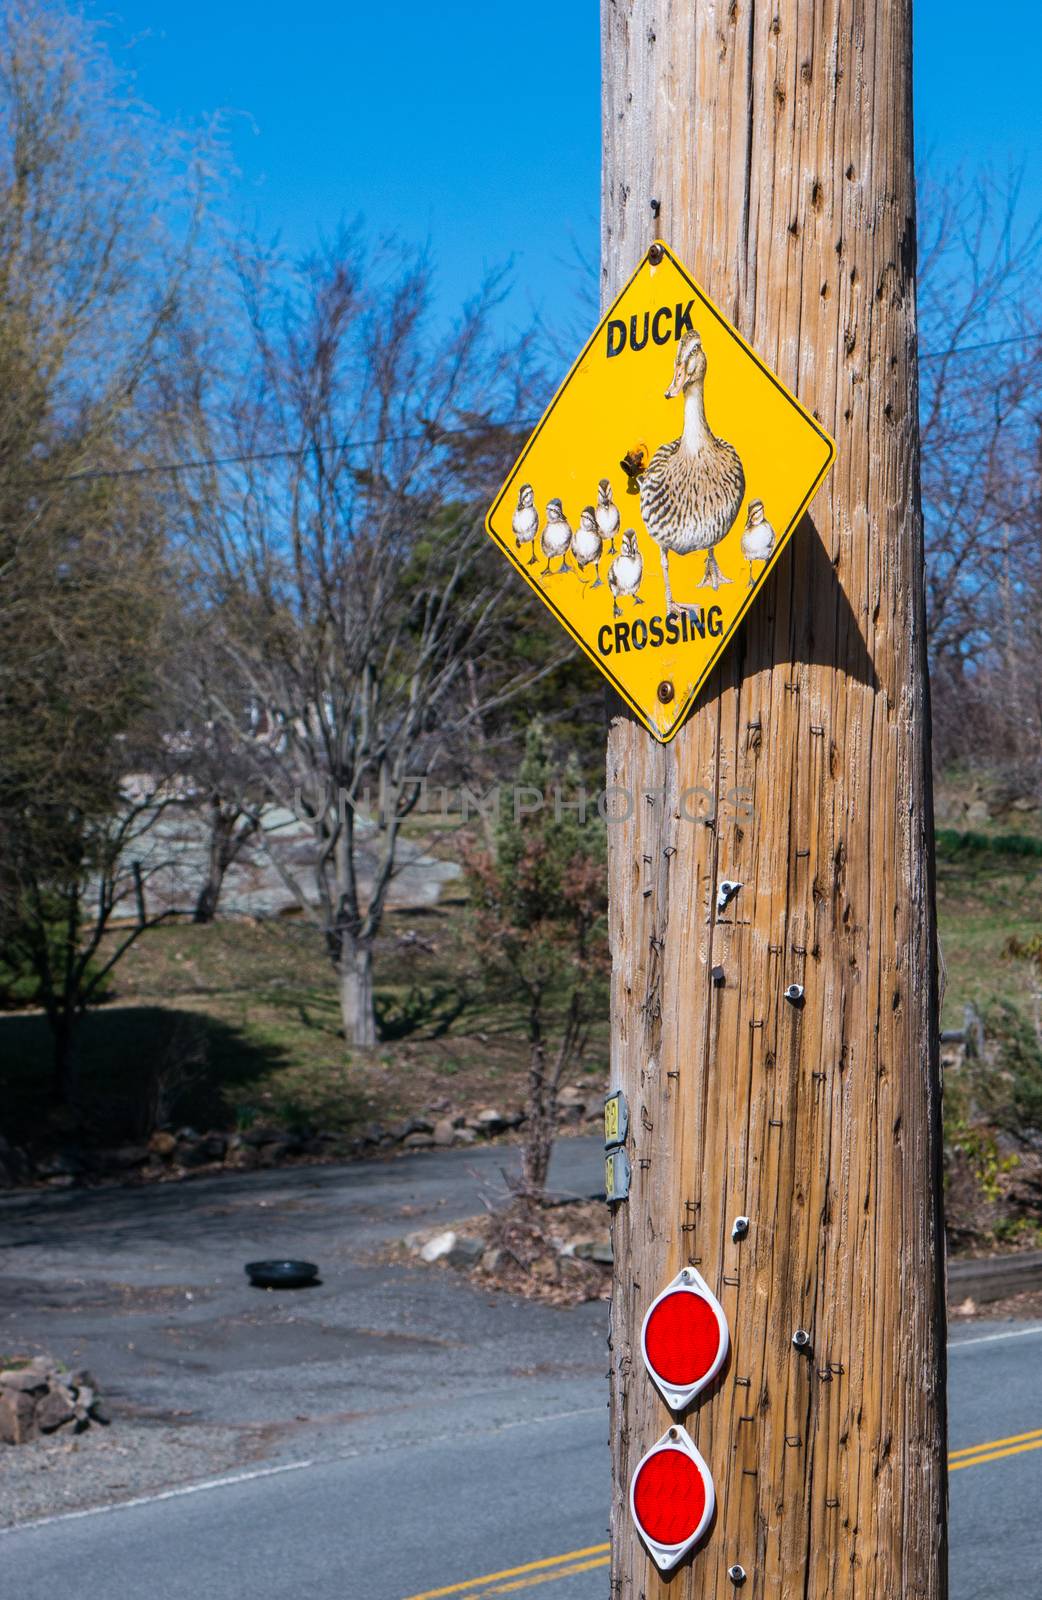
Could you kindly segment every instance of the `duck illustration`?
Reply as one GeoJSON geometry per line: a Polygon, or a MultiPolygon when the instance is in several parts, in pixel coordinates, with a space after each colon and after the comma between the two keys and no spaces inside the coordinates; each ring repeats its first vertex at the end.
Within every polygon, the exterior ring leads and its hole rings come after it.
{"type": "Polygon", "coordinates": [[[615,538],[619,530],[621,521],[619,510],[614,503],[611,484],[605,477],[598,484],[598,500],[595,512],[596,524],[604,540],[608,541],[608,555],[616,554],[615,538]]]}
{"type": "Polygon", "coordinates": [[[567,562],[567,556],[572,544],[573,535],[572,530],[564,514],[561,500],[555,497],[546,504],[546,520],[541,539],[541,547],[547,564],[541,572],[540,576],[552,575],[550,563],[554,557],[560,556],[561,564],[558,569],[558,574],[574,570],[567,562]]]}
{"type": "Polygon", "coordinates": [[[596,514],[593,506],[587,506],[582,510],[579,526],[575,531],[572,540],[572,551],[580,575],[588,565],[594,565],[595,581],[591,586],[592,590],[604,585],[599,573],[599,564],[603,551],[603,538],[597,524],[596,514]]]}
{"type": "Polygon", "coordinates": [[[707,362],[699,333],[695,331],[683,338],[677,353],[673,378],[665,398],[684,397],[684,428],[680,437],[659,447],[641,475],[639,486],[641,512],[647,531],[660,548],[667,615],[677,610],[671,595],[668,554],[685,555],[698,551],[706,551],[705,570],[699,587],[717,588],[731,581],[720,569],[713,548],[725,537],[739,514],[745,491],[744,470],[736,449],[713,434],[705,413],[704,390],[707,362]]]}
{"type": "Polygon", "coordinates": [[[534,543],[539,530],[539,516],[532,486],[526,483],[520,486],[517,505],[512,520],[512,527],[515,537],[517,549],[521,550],[525,544],[531,544],[531,549],[528,564],[535,564],[537,560],[534,543]]]}
{"type": "Polygon", "coordinates": [[[620,595],[630,596],[637,605],[644,604],[638,593],[643,575],[643,560],[637,544],[636,533],[630,528],[622,534],[620,550],[612,562],[608,572],[608,586],[613,598],[613,614],[616,618],[622,615],[618,600],[620,595]]]}
{"type": "Polygon", "coordinates": [[[749,588],[754,585],[753,563],[757,561],[766,562],[774,551],[775,543],[775,533],[771,524],[766,520],[762,500],[752,500],[748,507],[746,525],[741,538],[741,550],[749,565],[749,588]]]}

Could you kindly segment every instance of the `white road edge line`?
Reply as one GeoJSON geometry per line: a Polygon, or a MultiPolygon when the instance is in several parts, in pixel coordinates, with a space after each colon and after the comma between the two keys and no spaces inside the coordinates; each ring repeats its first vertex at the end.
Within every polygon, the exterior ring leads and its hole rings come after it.
{"type": "MultiPolygon", "coordinates": [[[[361,1451],[353,1449],[329,1456],[304,1460],[203,1481],[93,1507],[55,1514],[47,1517],[0,1527],[0,1537],[71,1520],[76,1520],[138,1507],[290,1472],[357,1458],[361,1451]]],[[[497,1424],[486,1432],[494,1434],[513,1428],[571,1419],[582,1416],[602,1414],[602,1407],[596,1406],[539,1416],[511,1420],[497,1424]]],[[[422,1443],[429,1446],[460,1438],[458,1432],[425,1437],[422,1443]]]]}
{"type": "Polygon", "coordinates": [[[1010,1330],[1000,1333],[969,1338],[949,1341],[949,1352],[954,1352],[964,1347],[1001,1341],[1034,1335],[1042,1334],[1042,1324],[1024,1329],[1010,1330]]]}
{"type": "Polygon", "coordinates": [[[66,1512],[5,1527],[0,1527],[0,1536],[18,1533],[66,1521],[81,1519],[146,1505],[308,1468],[316,1464],[314,1460],[304,1460],[203,1481],[104,1505],[66,1512]]]}
{"type": "MultiPolygon", "coordinates": [[[[351,1459],[358,1451],[350,1451],[340,1455],[294,1462],[204,1481],[104,1505],[76,1510],[0,1528],[0,1537],[63,1522],[111,1513],[309,1468],[336,1460],[351,1459]]],[[[1042,1324],[1035,1326],[949,1342],[949,1353],[964,1347],[1042,1334],[1042,1324]]],[[[518,1427],[600,1413],[601,1407],[590,1407],[537,1417],[512,1420],[498,1424],[489,1431],[495,1433],[518,1427]]],[[[424,1440],[424,1444],[434,1444],[459,1435],[432,1436],[424,1440]]]]}

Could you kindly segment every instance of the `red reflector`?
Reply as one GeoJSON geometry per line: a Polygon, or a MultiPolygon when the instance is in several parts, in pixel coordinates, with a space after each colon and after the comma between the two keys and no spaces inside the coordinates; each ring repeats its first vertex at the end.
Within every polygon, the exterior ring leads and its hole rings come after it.
{"type": "Polygon", "coordinates": [[[692,1538],[703,1518],[706,1505],[706,1489],[695,1462],[687,1452],[681,1449],[667,1448],[652,1452],[638,1469],[632,1490],[633,1507],[637,1520],[646,1536],[655,1543],[666,1546],[679,1545],[692,1538]]]}
{"type": "Polygon", "coordinates": [[[716,1376],[726,1359],[729,1343],[727,1323],[723,1310],[703,1278],[693,1266],[684,1267],[650,1304],[641,1329],[641,1349],[648,1370],[668,1406],[675,1412],[683,1410],[716,1376]]]}
{"type": "Polygon", "coordinates": [[[714,1310],[702,1296],[679,1290],[660,1299],[652,1308],[644,1333],[646,1358],[652,1368],[665,1382],[684,1387],[697,1382],[712,1368],[720,1347],[720,1330],[714,1310]]]}

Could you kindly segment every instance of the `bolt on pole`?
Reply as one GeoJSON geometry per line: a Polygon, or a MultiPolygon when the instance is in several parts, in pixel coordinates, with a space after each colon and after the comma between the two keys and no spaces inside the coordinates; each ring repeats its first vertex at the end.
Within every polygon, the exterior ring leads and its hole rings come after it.
{"type": "Polygon", "coordinates": [[[943,1600],[947,1592],[945,1346],[936,954],[917,402],[910,0],[602,0],[603,133],[602,292],[607,305],[656,237],[669,242],[750,344],[837,441],[837,462],[674,742],[657,744],[620,701],[612,701],[606,781],[637,796],[628,818],[608,829],[613,961],[612,1084],[628,1101],[630,1188],[612,1207],[615,1273],[611,1323],[612,1600],[715,1600],[740,1586],[749,1599],[798,1593],[838,1600],[943,1600]],[[695,1268],[724,1310],[731,1346],[720,1372],[675,1420],[645,1368],[639,1338],[648,1307],[685,1266],[695,1268]],[[675,1421],[709,1469],[716,1514],[695,1548],[664,1574],[634,1527],[629,1489],[639,1462],[675,1421]],[[718,797],[703,819],[689,820],[677,798],[694,786],[718,797]],[[719,904],[723,880],[741,890],[719,904]]]}

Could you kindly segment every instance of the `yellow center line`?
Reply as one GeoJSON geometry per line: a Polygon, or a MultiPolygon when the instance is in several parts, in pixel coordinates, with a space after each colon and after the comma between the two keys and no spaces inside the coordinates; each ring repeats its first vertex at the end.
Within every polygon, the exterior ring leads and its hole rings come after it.
{"type": "Polygon", "coordinates": [[[1042,1440],[1042,1428],[1028,1432],[990,1441],[952,1451],[949,1456],[949,1461],[953,1462],[957,1459],[976,1455],[985,1450],[995,1450],[1005,1446],[1019,1444],[1025,1441],[1042,1440]]]}
{"type": "Polygon", "coordinates": [[[1042,1437],[1031,1442],[1015,1445],[1002,1449],[992,1450],[982,1447],[982,1452],[950,1462],[948,1470],[953,1471],[962,1468],[986,1463],[1030,1451],[1042,1449],[1042,1437]]]}
{"type": "Polygon", "coordinates": [[[608,1566],[610,1557],[605,1555],[587,1561],[512,1580],[489,1588],[471,1592],[467,1600],[486,1600],[490,1597],[511,1593],[594,1569],[608,1566]]]}
{"type": "MultiPolygon", "coordinates": [[[[490,1597],[509,1594],[608,1565],[610,1546],[605,1543],[534,1561],[410,1596],[406,1600],[444,1600],[457,1595],[463,1600],[486,1600],[490,1597]]],[[[1042,1448],[1042,1428],[961,1448],[949,1454],[949,1471],[982,1464],[1042,1448]]]]}
{"type": "MultiPolygon", "coordinates": [[[[521,1577],[529,1584],[540,1579],[527,1578],[523,1575],[538,1573],[549,1568],[577,1562],[590,1557],[603,1558],[590,1565],[605,1565],[610,1547],[608,1543],[574,1550],[554,1557],[544,1558],[519,1566],[498,1571],[443,1587],[433,1589],[408,1597],[408,1600],[442,1600],[442,1597],[465,1595],[468,1600],[480,1600],[480,1586],[493,1584],[497,1581],[521,1577]]],[[[555,1573],[548,1575],[554,1577],[565,1574],[555,1573]]],[[[492,1592],[506,1592],[501,1588],[492,1592]]],[[[577,1567],[572,1570],[586,1570],[577,1567]]]]}

